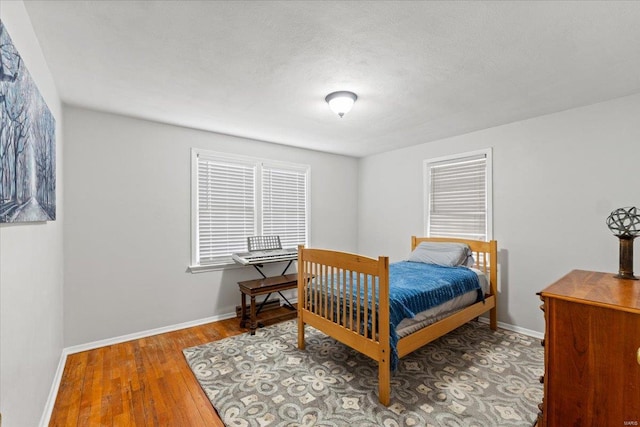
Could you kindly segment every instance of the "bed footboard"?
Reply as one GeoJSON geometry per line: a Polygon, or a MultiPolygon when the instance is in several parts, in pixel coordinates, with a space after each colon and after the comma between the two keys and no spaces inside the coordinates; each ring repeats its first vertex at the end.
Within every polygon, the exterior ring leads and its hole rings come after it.
{"type": "Polygon", "coordinates": [[[370,258],[348,253],[318,249],[306,249],[301,245],[298,249],[298,348],[305,349],[304,325],[308,324],[339,341],[377,361],[379,365],[379,399],[382,404],[388,405],[390,396],[390,368],[389,277],[389,257],[370,258]]]}

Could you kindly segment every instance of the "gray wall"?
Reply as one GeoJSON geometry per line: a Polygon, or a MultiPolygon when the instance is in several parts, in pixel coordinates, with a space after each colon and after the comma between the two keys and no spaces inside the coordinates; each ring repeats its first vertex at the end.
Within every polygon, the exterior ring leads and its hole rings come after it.
{"type": "Polygon", "coordinates": [[[22,2],[0,1],[0,16],[32,77],[56,120],[57,158],[57,220],[51,222],[12,224],[0,224],[0,410],[5,426],[36,426],[40,419],[52,385],[63,346],[63,294],[63,187],[62,174],[63,162],[62,107],[51,75],[45,61],[22,2]]]}
{"type": "MultiPolygon", "coordinates": [[[[67,218],[65,225],[65,346],[72,346],[231,313],[240,301],[237,282],[260,277],[250,266],[196,274],[186,273],[190,258],[190,147],[194,147],[311,165],[311,241],[312,245],[354,251],[357,244],[357,183],[358,163],[356,159],[189,129],[65,106],[65,206],[67,218]]],[[[270,271],[277,275],[284,266],[279,264],[270,271]]]]}
{"type": "MultiPolygon", "coordinates": [[[[640,183],[638,168],[640,154],[640,94],[585,107],[523,121],[362,159],[359,178],[359,251],[372,256],[387,254],[395,261],[405,257],[410,249],[410,235],[423,235],[423,159],[493,147],[493,200],[494,236],[499,246],[500,270],[499,321],[540,332],[544,330],[543,316],[539,308],[540,302],[535,293],[573,269],[618,272],[618,241],[607,228],[605,220],[612,210],[620,207],[640,205],[640,183]]],[[[635,257],[636,271],[640,271],[639,248],[635,257]]]]}

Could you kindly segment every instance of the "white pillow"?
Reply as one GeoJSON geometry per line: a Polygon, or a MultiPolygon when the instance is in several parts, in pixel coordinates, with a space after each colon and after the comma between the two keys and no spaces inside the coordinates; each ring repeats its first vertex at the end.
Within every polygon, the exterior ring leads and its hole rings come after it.
{"type": "Polygon", "coordinates": [[[439,265],[444,266],[474,266],[473,254],[468,245],[463,243],[437,242],[421,242],[409,256],[408,261],[439,265]]]}

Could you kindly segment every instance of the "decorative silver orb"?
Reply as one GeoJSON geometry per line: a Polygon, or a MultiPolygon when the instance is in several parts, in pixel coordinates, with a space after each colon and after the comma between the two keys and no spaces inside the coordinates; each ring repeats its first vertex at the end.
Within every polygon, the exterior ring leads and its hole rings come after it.
{"type": "Polygon", "coordinates": [[[625,207],[614,210],[606,220],[607,225],[614,235],[621,237],[634,237],[640,234],[640,216],[637,211],[636,207],[625,207]]]}

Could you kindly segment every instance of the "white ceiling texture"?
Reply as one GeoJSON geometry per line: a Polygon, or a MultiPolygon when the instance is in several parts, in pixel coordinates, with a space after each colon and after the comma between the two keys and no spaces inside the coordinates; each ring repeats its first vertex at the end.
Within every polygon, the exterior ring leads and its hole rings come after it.
{"type": "Polygon", "coordinates": [[[575,2],[299,1],[48,1],[25,1],[25,5],[64,103],[167,123],[345,155],[360,157],[452,136],[640,92],[640,2],[575,2]],[[330,111],[324,99],[330,91],[353,90],[359,98],[352,111],[342,119],[330,111]]]}

